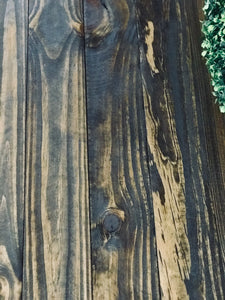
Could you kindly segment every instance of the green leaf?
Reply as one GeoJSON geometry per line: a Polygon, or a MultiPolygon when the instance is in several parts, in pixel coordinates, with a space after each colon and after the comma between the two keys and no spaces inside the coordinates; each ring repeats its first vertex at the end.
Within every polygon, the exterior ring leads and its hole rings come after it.
{"type": "Polygon", "coordinates": [[[221,113],[225,113],[225,105],[222,105],[220,106],[219,107],[221,113]]]}
{"type": "Polygon", "coordinates": [[[207,66],[211,76],[211,83],[213,87],[213,94],[217,103],[219,104],[221,112],[225,112],[225,0],[205,0],[205,4],[203,10],[205,15],[205,19],[202,23],[202,31],[204,35],[204,39],[202,42],[201,46],[203,50],[201,55],[205,58],[205,62],[207,66]]]}
{"type": "Polygon", "coordinates": [[[212,32],[214,30],[214,26],[213,25],[209,25],[207,28],[208,32],[212,32]]]}

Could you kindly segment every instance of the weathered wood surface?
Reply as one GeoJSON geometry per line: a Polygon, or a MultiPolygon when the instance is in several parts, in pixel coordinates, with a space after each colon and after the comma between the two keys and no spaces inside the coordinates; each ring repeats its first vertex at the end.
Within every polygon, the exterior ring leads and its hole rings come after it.
{"type": "Polygon", "coordinates": [[[204,0],[162,0],[156,1],[136,0],[96,0],[74,1],[68,0],[6,1],[0,0],[0,104],[0,202],[0,299],[62,299],[223,299],[225,295],[225,190],[225,119],[213,102],[209,82],[209,77],[200,54],[201,33],[199,19],[204,0]]]}
{"type": "MultiPolygon", "coordinates": [[[[178,299],[182,280],[191,299],[222,299],[224,295],[224,254],[223,250],[224,240],[224,221],[216,223],[217,215],[224,219],[224,209],[217,208],[223,205],[224,181],[220,171],[224,164],[224,158],[219,153],[223,151],[217,139],[224,142],[225,134],[224,117],[213,111],[213,103],[209,86],[209,81],[200,54],[200,30],[196,1],[169,1],[171,2],[153,3],[149,8],[150,19],[155,27],[154,46],[155,62],[159,72],[150,80],[148,68],[143,64],[145,88],[146,92],[145,100],[146,114],[146,122],[148,134],[148,142],[153,153],[154,160],[163,183],[166,197],[164,207],[159,204],[159,197],[153,197],[155,211],[157,247],[159,255],[159,270],[162,296],[178,299]],[[187,248],[177,249],[177,242],[173,241],[172,234],[179,235],[183,212],[184,224],[188,240],[187,248]],[[185,195],[185,212],[179,203],[182,199],[182,187],[185,195]],[[215,120],[220,123],[220,136],[215,133],[215,120]],[[175,267],[173,260],[177,261],[180,271],[179,284],[177,280],[179,274],[175,267]],[[170,227],[171,221],[167,218],[173,216],[174,230],[170,227]],[[182,268],[182,257],[186,264],[182,268]],[[177,209],[174,202],[178,202],[177,209]]],[[[184,293],[183,298],[187,298],[184,293]]]]}
{"type": "Polygon", "coordinates": [[[26,1],[22,0],[15,1],[10,0],[6,1],[0,1],[0,299],[19,299],[21,293],[22,283],[23,242],[24,196],[24,174],[25,152],[25,112],[26,90],[26,36],[27,14],[27,6],[26,1]]]}
{"type": "Polygon", "coordinates": [[[89,206],[87,153],[86,108],[84,66],[84,45],[82,33],[82,16],[81,3],[77,1],[30,1],[29,6],[28,66],[28,95],[27,99],[26,174],[25,227],[23,289],[23,299],[91,299],[91,294],[89,206]]]}
{"type": "Polygon", "coordinates": [[[140,64],[139,45],[137,32],[136,9],[133,1],[105,1],[103,6],[99,1],[85,1],[85,35],[88,120],[88,139],[90,195],[92,235],[92,263],[93,299],[159,299],[159,284],[155,235],[153,206],[146,139],[146,133],[140,64]],[[111,221],[107,213],[117,215],[121,223],[120,229],[117,219],[111,221]],[[111,223],[112,228],[108,232],[106,223],[111,223]]]}
{"type": "Polygon", "coordinates": [[[220,115],[213,103],[209,86],[209,79],[200,54],[201,33],[198,13],[203,4],[196,1],[114,1],[85,1],[85,20],[87,24],[85,35],[88,118],[89,172],[92,234],[92,274],[94,299],[189,299],[223,299],[225,293],[224,274],[224,221],[225,214],[223,197],[224,193],[224,155],[225,125],[224,116],[220,115]],[[122,224],[120,228],[116,216],[108,220],[112,230],[107,231],[104,219],[107,209],[111,215],[116,209],[122,224]]]}

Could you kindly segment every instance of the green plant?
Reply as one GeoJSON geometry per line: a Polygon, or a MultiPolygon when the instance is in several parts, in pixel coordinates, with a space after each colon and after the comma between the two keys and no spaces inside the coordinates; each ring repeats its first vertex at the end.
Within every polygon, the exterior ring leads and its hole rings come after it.
{"type": "Polygon", "coordinates": [[[202,24],[202,31],[204,34],[204,39],[202,43],[202,49],[203,47],[202,55],[206,60],[206,64],[211,75],[213,88],[214,89],[213,93],[216,98],[216,102],[218,102],[219,106],[221,112],[225,113],[225,0],[217,0],[219,1],[211,0],[205,0],[205,4],[203,8],[205,19],[202,24]]]}

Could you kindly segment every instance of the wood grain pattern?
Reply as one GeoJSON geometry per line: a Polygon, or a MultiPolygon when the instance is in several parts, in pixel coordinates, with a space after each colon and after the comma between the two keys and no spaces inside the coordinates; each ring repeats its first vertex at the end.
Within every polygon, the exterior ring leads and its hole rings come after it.
{"type": "Polygon", "coordinates": [[[145,122],[142,97],[140,65],[135,6],[132,1],[104,1],[104,5],[97,1],[85,1],[86,73],[87,83],[88,127],[89,137],[88,142],[89,160],[90,200],[91,209],[92,241],[93,299],[159,299],[158,280],[158,263],[156,257],[156,247],[154,221],[151,186],[149,174],[145,122]],[[110,232],[104,229],[104,213],[113,209],[124,215],[120,231],[110,232]],[[97,28],[103,28],[99,33],[97,28]]]}
{"type": "Polygon", "coordinates": [[[213,115],[211,110],[213,102],[209,89],[209,81],[200,52],[201,35],[198,11],[203,3],[179,1],[115,1],[85,1],[85,18],[87,94],[88,112],[90,191],[92,229],[92,246],[93,294],[94,299],[158,299],[222,299],[224,294],[224,280],[223,227],[224,211],[222,194],[224,189],[224,116],[213,115]],[[111,208],[116,209],[126,215],[120,231],[111,233],[104,228],[104,212],[111,208]]]}
{"type": "Polygon", "coordinates": [[[25,112],[26,90],[26,35],[27,5],[26,1],[20,0],[16,2],[9,0],[7,1],[0,1],[0,299],[20,299],[22,283],[22,259],[23,237],[24,189],[24,155],[25,133],[25,112]]]}
{"type": "Polygon", "coordinates": [[[108,299],[112,300],[143,299],[224,299],[225,293],[225,150],[225,116],[220,113],[211,95],[210,79],[200,53],[202,8],[204,0],[160,0],[156,1],[138,0],[58,0],[0,0],[0,299],[108,299]]]}
{"type": "Polygon", "coordinates": [[[23,280],[23,299],[91,299],[89,207],[87,160],[86,101],[85,92],[83,47],[82,26],[82,13],[79,2],[67,1],[46,1],[31,2],[29,9],[28,70],[27,147],[26,160],[27,164],[26,173],[26,201],[24,273],[23,280]]]}
{"type": "MultiPolygon", "coordinates": [[[[165,202],[161,202],[161,208],[158,200],[153,197],[156,225],[156,236],[158,255],[161,292],[162,298],[183,299],[222,299],[225,293],[224,274],[223,234],[221,229],[225,224],[221,221],[224,216],[223,197],[224,183],[221,168],[224,164],[224,156],[218,155],[222,149],[217,139],[224,141],[225,135],[224,116],[212,111],[213,101],[210,90],[209,78],[200,54],[201,36],[198,9],[197,1],[159,1],[156,3],[152,2],[141,21],[142,39],[146,36],[146,27],[149,21],[153,23],[155,31],[153,48],[155,57],[155,64],[159,72],[155,75],[153,70],[148,65],[144,53],[147,53],[149,45],[141,47],[146,120],[147,136],[150,150],[153,155],[153,161],[162,180],[165,192],[165,202]],[[215,123],[220,122],[220,136],[214,132],[215,123]],[[176,239],[180,243],[174,243],[173,234],[176,239]],[[220,222],[216,220],[220,215],[220,222]],[[172,216],[173,222],[169,220],[172,216]],[[170,225],[174,223],[174,228],[170,225]]],[[[140,12],[144,10],[143,2],[140,6],[140,12]]],[[[151,178],[155,177],[153,170],[151,178]]]]}

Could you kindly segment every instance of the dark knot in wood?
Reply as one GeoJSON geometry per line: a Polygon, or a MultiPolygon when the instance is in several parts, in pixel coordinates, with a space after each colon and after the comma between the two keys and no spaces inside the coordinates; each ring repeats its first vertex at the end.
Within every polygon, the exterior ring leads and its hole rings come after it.
{"type": "Polygon", "coordinates": [[[113,31],[124,31],[127,26],[128,21],[129,17],[129,9],[126,0],[115,1],[101,0],[85,0],[84,4],[85,18],[86,21],[84,26],[85,38],[89,47],[98,47],[108,34],[109,34],[113,31]]]}
{"type": "Polygon", "coordinates": [[[103,223],[104,229],[110,233],[116,232],[120,229],[121,225],[121,221],[119,217],[117,215],[113,214],[108,214],[105,218],[103,223]]]}
{"type": "Polygon", "coordinates": [[[103,221],[102,222],[104,230],[110,234],[119,232],[123,223],[125,219],[124,211],[117,209],[113,208],[109,208],[105,213],[103,217],[103,221]]]}

